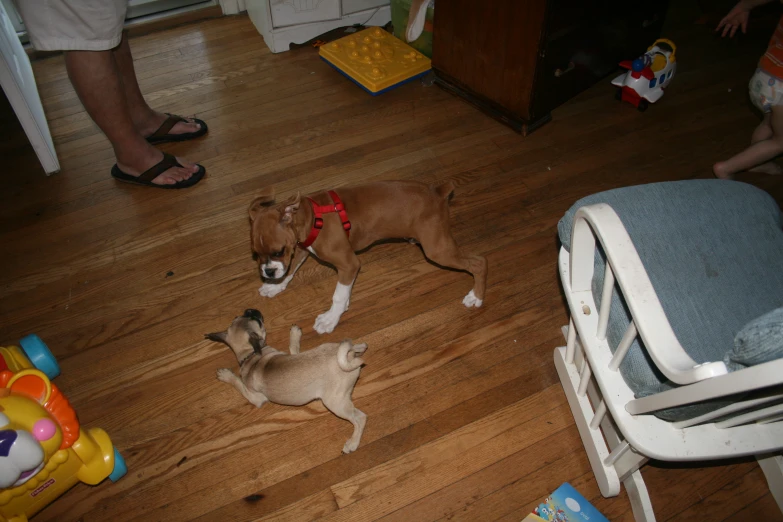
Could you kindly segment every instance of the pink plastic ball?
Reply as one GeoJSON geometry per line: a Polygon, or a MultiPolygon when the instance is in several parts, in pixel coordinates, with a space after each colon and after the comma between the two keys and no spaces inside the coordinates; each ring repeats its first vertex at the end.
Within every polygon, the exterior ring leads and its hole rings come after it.
{"type": "Polygon", "coordinates": [[[41,441],[45,441],[51,439],[56,433],[56,427],[55,423],[48,419],[40,419],[34,424],[33,428],[32,433],[36,440],[41,441]]]}

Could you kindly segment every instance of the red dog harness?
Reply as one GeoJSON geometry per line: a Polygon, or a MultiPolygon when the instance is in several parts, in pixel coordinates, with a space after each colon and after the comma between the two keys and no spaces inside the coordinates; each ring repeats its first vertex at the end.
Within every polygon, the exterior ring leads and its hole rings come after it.
{"type": "Polygon", "coordinates": [[[327,205],[319,205],[309,197],[307,198],[310,202],[314,213],[314,222],[310,232],[305,241],[299,243],[302,248],[307,248],[315,241],[324,225],[323,219],[323,215],[334,212],[338,213],[347,237],[349,237],[351,226],[344,205],[336,193],[332,189],[328,193],[334,203],[327,205]]]}

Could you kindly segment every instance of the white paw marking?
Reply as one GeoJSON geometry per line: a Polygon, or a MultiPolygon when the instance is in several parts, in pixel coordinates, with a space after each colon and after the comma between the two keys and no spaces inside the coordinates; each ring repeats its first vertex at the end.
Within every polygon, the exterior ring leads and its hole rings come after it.
{"type": "Polygon", "coordinates": [[[265,297],[270,298],[274,297],[282,292],[286,289],[287,285],[287,281],[277,284],[265,283],[260,287],[258,291],[261,296],[265,297]]]}
{"type": "Polygon", "coordinates": [[[331,309],[317,317],[313,328],[320,334],[332,332],[338,323],[341,316],[347,309],[349,304],[352,285],[345,285],[338,282],[334,292],[331,309]]]}
{"type": "Polygon", "coordinates": [[[332,309],[318,316],[314,324],[314,330],[320,334],[330,333],[334,330],[338,323],[341,315],[341,313],[336,313],[332,309]]]}
{"type": "Polygon", "coordinates": [[[482,300],[477,298],[473,290],[471,290],[464,298],[462,302],[465,306],[469,308],[473,307],[478,308],[482,306],[483,302],[482,300]]]}
{"type": "Polygon", "coordinates": [[[234,376],[233,372],[227,368],[221,368],[216,371],[217,379],[221,381],[226,383],[230,383],[234,376]]]}

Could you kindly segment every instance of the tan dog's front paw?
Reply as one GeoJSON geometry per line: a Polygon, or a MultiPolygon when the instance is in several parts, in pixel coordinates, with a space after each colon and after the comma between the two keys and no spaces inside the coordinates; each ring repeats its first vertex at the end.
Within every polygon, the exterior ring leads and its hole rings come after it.
{"type": "Polygon", "coordinates": [[[216,371],[217,379],[226,383],[230,383],[235,376],[231,370],[227,368],[221,368],[216,371]]]}
{"type": "Polygon", "coordinates": [[[359,443],[358,441],[354,443],[350,440],[345,443],[342,453],[347,454],[354,452],[358,447],[359,443]]]}
{"type": "Polygon", "coordinates": [[[301,339],[302,335],[302,331],[300,327],[297,325],[292,325],[290,331],[290,339],[292,342],[296,342],[298,343],[301,339]]]}
{"type": "Polygon", "coordinates": [[[270,298],[274,297],[284,291],[287,286],[287,284],[282,283],[278,284],[264,283],[258,290],[259,294],[264,297],[270,298]]]}
{"type": "Polygon", "coordinates": [[[482,300],[477,298],[473,290],[471,290],[465,297],[463,300],[464,305],[469,308],[473,307],[478,308],[482,306],[483,302],[482,300]]]}

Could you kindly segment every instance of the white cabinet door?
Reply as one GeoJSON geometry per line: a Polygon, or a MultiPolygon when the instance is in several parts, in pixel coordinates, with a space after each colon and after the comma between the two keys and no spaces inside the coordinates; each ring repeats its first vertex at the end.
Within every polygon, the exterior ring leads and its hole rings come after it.
{"type": "Polygon", "coordinates": [[[0,3],[0,84],[47,174],[58,172],[60,168],[44,112],[37,89],[31,65],[18,37],[15,29],[2,3],[0,3]]]}
{"type": "Polygon", "coordinates": [[[343,15],[354,13],[384,6],[390,4],[390,0],[342,0],[342,11],[343,15]]]}
{"type": "Polygon", "coordinates": [[[21,18],[11,0],[0,0],[0,2],[5,9],[6,14],[9,18],[14,29],[17,33],[24,32],[24,25],[21,18]]]}
{"type": "Polygon", "coordinates": [[[273,24],[275,28],[313,22],[317,22],[340,19],[342,15],[341,10],[340,0],[270,0],[270,7],[273,24]]]}

